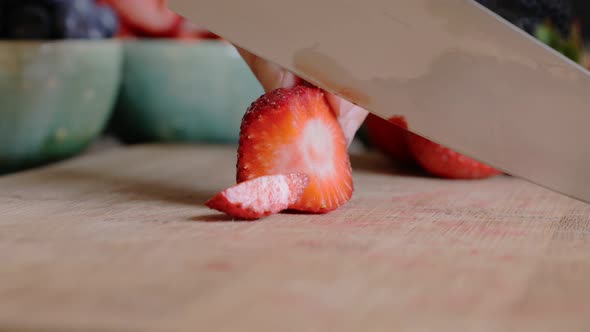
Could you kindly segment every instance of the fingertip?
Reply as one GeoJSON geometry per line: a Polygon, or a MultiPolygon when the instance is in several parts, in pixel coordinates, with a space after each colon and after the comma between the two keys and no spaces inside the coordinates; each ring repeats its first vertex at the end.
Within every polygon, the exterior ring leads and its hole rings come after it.
{"type": "Polygon", "coordinates": [[[369,112],[362,108],[336,95],[330,93],[326,93],[327,100],[334,113],[337,117],[340,125],[343,131],[349,145],[352,143],[357,132],[364,122],[369,113],[369,112]]]}
{"type": "Polygon", "coordinates": [[[252,65],[251,64],[254,60],[256,56],[248,51],[238,46],[239,45],[232,44],[236,49],[240,55],[248,65],[252,65]]]}
{"type": "Polygon", "coordinates": [[[289,88],[299,84],[300,78],[276,64],[259,57],[252,53],[236,45],[234,45],[241,56],[249,67],[260,83],[265,91],[269,92],[278,88],[289,88]]]}

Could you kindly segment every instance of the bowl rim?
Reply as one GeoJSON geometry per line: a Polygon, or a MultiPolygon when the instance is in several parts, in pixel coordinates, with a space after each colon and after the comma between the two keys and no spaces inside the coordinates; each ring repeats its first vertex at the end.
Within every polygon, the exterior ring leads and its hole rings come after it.
{"type": "Polygon", "coordinates": [[[235,47],[230,42],[223,39],[184,39],[162,38],[106,38],[104,39],[46,39],[0,39],[0,47],[8,47],[12,46],[27,47],[49,47],[72,46],[86,46],[109,45],[124,46],[136,44],[147,45],[170,46],[191,47],[200,46],[213,47],[211,46],[222,47],[235,47]]]}
{"type": "Polygon", "coordinates": [[[86,45],[109,44],[121,44],[121,40],[113,38],[107,39],[61,39],[57,40],[29,39],[0,39],[0,46],[21,45],[30,45],[34,46],[39,45],[86,45]]]}
{"type": "Polygon", "coordinates": [[[134,39],[128,38],[130,39],[120,39],[125,44],[144,44],[148,45],[152,44],[155,45],[178,46],[186,46],[209,45],[218,45],[229,46],[233,47],[233,45],[228,41],[220,39],[184,39],[162,38],[138,38],[134,39]]]}

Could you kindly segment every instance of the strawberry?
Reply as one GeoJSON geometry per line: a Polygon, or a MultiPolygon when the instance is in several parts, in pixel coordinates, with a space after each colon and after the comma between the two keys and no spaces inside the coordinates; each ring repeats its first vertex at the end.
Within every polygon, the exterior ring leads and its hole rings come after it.
{"type": "Polygon", "coordinates": [[[132,39],[138,36],[136,34],[133,30],[133,29],[123,22],[120,22],[116,37],[124,39],[132,39]]]}
{"type": "Polygon", "coordinates": [[[374,146],[381,152],[395,160],[408,163],[413,161],[413,158],[408,149],[406,141],[406,138],[408,126],[404,116],[394,116],[387,121],[373,114],[369,114],[365,122],[368,140],[374,146]]]}
{"type": "Polygon", "coordinates": [[[178,30],[174,36],[174,38],[179,39],[191,40],[200,39],[221,39],[220,37],[198,25],[195,24],[190,21],[183,19],[180,25],[178,30]]]}
{"type": "Polygon", "coordinates": [[[144,37],[151,37],[155,38],[164,37],[170,37],[176,34],[179,29],[183,19],[180,15],[176,14],[167,7],[167,0],[101,0],[107,3],[115,9],[123,21],[128,31],[133,31],[133,35],[144,37]]]}
{"type": "Polygon", "coordinates": [[[372,144],[385,154],[396,160],[406,162],[416,162],[428,173],[435,176],[452,179],[478,179],[485,178],[500,174],[501,172],[489,166],[474,160],[436,143],[408,131],[408,124],[403,116],[395,116],[386,121],[370,113],[365,123],[367,127],[367,134],[372,144]]]}
{"type": "Polygon", "coordinates": [[[250,106],[243,119],[240,134],[237,169],[237,181],[241,182],[267,175],[301,172],[310,176],[310,183],[299,200],[288,208],[302,212],[325,213],[334,210],[350,200],[353,190],[352,171],[347,149],[347,142],[343,132],[322,91],[314,87],[300,85],[290,89],[280,88],[261,97],[250,106]]]}
{"type": "Polygon", "coordinates": [[[500,174],[501,172],[487,165],[458,153],[454,151],[410,132],[407,136],[408,147],[415,160],[429,173],[435,176],[452,179],[482,179],[500,174]]]}
{"type": "Polygon", "coordinates": [[[299,200],[309,183],[309,176],[302,173],[292,173],[294,174],[282,175],[262,176],[252,180],[246,181],[222,191],[206,202],[206,206],[219,211],[236,218],[247,220],[254,220],[278,213],[286,209],[292,204],[299,200]]]}

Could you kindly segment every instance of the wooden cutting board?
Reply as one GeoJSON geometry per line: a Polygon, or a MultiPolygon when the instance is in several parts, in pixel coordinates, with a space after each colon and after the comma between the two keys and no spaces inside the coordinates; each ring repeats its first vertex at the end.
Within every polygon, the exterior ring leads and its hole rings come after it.
{"type": "Polygon", "coordinates": [[[556,194],[511,177],[472,182],[439,180],[396,168],[380,157],[368,155],[353,156],[356,190],[354,199],[342,209],[327,215],[279,215],[257,222],[234,222],[202,206],[205,200],[234,181],[235,147],[202,146],[145,146],[117,149],[32,172],[0,178],[0,331],[435,331],[439,332],[476,331],[590,331],[590,206],[556,194]]]}

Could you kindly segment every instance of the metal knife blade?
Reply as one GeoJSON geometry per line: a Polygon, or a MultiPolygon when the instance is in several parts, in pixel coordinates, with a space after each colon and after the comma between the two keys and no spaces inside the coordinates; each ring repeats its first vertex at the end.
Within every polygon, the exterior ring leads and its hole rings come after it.
{"type": "Polygon", "coordinates": [[[544,45],[472,0],[222,0],[170,0],[170,8],[237,45],[282,66],[321,88],[339,95],[384,118],[404,114],[412,131],[473,158],[489,164],[510,174],[583,201],[590,202],[590,152],[584,149],[590,142],[590,76],[585,69],[544,45]]]}

